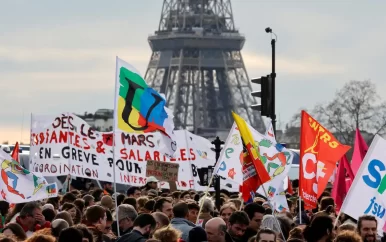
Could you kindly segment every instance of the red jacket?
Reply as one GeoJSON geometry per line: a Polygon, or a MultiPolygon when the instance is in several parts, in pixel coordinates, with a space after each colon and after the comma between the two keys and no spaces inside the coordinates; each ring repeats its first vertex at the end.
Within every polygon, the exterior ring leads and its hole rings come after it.
{"type": "MultiPolygon", "coordinates": [[[[47,221],[43,224],[45,225],[36,224],[33,232],[46,228],[51,228],[51,223],[48,221],[47,221]]],[[[28,228],[22,224],[19,215],[16,219],[16,222],[22,227],[25,232],[29,231],[29,228],[28,228]]]]}

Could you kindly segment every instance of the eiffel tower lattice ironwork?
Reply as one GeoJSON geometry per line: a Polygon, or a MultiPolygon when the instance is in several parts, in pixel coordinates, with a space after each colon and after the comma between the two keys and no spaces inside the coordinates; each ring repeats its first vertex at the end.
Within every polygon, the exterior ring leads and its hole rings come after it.
{"type": "Polygon", "coordinates": [[[240,52],[245,42],[245,37],[239,33],[234,24],[232,9],[230,0],[164,0],[158,30],[148,38],[152,53],[145,77],[149,85],[161,93],[165,94],[168,107],[173,111],[175,127],[177,129],[186,129],[200,135],[217,130],[229,130],[233,123],[231,111],[235,111],[254,127],[261,131],[264,126],[259,113],[253,112],[250,106],[256,102],[251,95],[252,88],[245,67],[242,56],[240,52]]]}

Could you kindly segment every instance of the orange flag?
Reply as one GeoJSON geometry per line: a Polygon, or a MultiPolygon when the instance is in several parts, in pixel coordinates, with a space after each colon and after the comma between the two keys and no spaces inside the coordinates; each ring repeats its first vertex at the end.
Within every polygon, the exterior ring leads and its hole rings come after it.
{"type": "Polygon", "coordinates": [[[312,209],[317,207],[317,200],[325,188],[331,175],[332,175],[336,166],[336,162],[350,149],[350,146],[342,145],[333,135],[306,112],[302,110],[301,129],[300,156],[300,165],[299,188],[300,195],[305,204],[305,209],[312,209]]]}
{"type": "Polygon", "coordinates": [[[19,144],[17,141],[16,143],[12,152],[12,153],[11,157],[16,161],[20,163],[19,158],[19,148],[20,150],[19,145],[19,144]]]}

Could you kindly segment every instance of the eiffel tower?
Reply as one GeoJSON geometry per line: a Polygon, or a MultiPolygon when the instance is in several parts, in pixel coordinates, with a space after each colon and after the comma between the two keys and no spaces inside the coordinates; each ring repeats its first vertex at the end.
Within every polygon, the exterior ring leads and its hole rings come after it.
{"type": "Polygon", "coordinates": [[[204,136],[215,131],[229,131],[233,123],[231,111],[235,111],[257,130],[264,131],[264,125],[259,112],[252,112],[250,105],[257,103],[251,95],[252,88],[245,67],[241,53],[245,40],[235,27],[231,4],[230,0],[164,0],[158,30],[148,38],[152,53],[145,76],[148,84],[156,90],[165,94],[168,107],[173,111],[175,129],[186,129],[198,135],[204,136]]]}

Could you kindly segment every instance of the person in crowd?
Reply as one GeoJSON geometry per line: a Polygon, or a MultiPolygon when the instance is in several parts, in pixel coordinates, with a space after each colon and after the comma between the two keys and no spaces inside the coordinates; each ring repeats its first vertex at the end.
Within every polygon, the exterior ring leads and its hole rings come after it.
{"type": "Polygon", "coordinates": [[[275,231],[272,230],[268,228],[264,228],[260,229],[256,236],[255,242],[276,242],[276,236],[277,238],[275,231]]]}
{"type": "Polygon", "coordinates": [[[135,186],[131,186],[127,191],[126,193],[128,198],[133,198],[137,199],[141,196],[141,192],[140,188],[135,186]]]}
{"type": "Polygon", "coordinates": [[[340,233],[344,231],[356,231],[357,229],[358,228],[354,225],[350,223],[347,223],[343,224],[338,227],[338,231],[336,232],[340,233]]]}
{"type": "Polygon", "coordinates": [[[209,219],[205,225],[205,230],[207,234],[207,236],[208,242],[233,242],[233,240],[227,231],[227,226],[223,219],[217,217],[215,218],[209,219]]]}
{"type": "MultiPolygon", "coordinates": [[[[45,208],[43,207],[42,213],[46,221],[52,222],[52,221],[56,215],[56,213],[54,209],[49,208],[45,208]]],[[[53,207],[51,204],[50,205],[53,207]]]]}
{"type": "Polygon", "coordinates": [[[156,212],[152,213],[152,215],[154,218],[156,222],[156,230],[167,226],[170,224],[170,220],[169,219],[164,213],[160,212],[156,212]]]}
{"type": "Polygon", "coordinates": [[[242,201],[240,199],[236,198],[232,198],[231,200],[230,198],[228,202],[231,203],[233,203],[235,206],[238,212],[240,210],[242,205],[242,201]]]}
{"type": "Polygon", "coordinates": [[[376,241],[377,231],[377,227],[378,223],[376,218],[374,216],[370,215],[364,215],[360,217],[359,217],[357,225],[357,231],[361,237],[364,242],[371,242],[376,241]]]}
{"type": "Polygon", "coordinates": [[[92,193],[91,195],[94,197],[94,201],[95,203],[100,202],[101,199],[104,194],[104,190],[97,188],[99,189],[95,189],[92,193]]]}
{"type": "Polygon", "coordinates": [[[121,236],[131,232],[134,222],[138,215],[138,214],[134,207],[130,205],[126,204],[122,204],[118,206],[118,221],[119,225],[120,233],[121,236]]]}
{"type": "Polygon", "coordinates": [[[104,182],[103,185],[103,194],[106,195],[110,195],[110,197],[113,193],[113,187],[111,182],[104,182]]]}
{"type": "Polygon", "coordinates": [[[0,201],[0,232],[1,232],[5,225],[5,220],[7,215],[9,211],[10,206],[8,202],[4,201],[0,201]]]}
{"type": "Polygon", "coordinates": [[[116,235],[113,231],[112,225],[114,221],[113,220],[112,214],[111,214],[110,210],[106,209],[106,224],[104,228],[102,226],[102,230],[103,234],[104,234],[114,241],[115,241],[116,237],[116,235]]]}
{"type": "Polygon", "coordinates": [[[244,208],[244,211],[248,216],[250,220],[249,225],[246,231],[245,231],[242,241],[246,241],[253,236],[256,235],[260,228],[265,211],[264,207],[256,203],[249,203],[251,204],[247,204],[244,208]]]}
{"type": "Polygon", "coordinates": [[[35,234],[33,235],[29,238],[26,240],[24,241],[27,242],[56,242],[56,238],[50,235],[35,234]]]}
{"type": "Polygon", "coordinates": [[[86,214],[86,219],[88,227],[88,229],[92,232],[94,240],[94,242],[108,242],[113,241],[109,238],[111,237],[106,236],[103,232],[106,226],[106,222],[107,218],[106,211],[103,207],[98,205],[95,205],[88,208],[87,207],[86,214]]]}
{"type": "Polygon", "coordinates": [[[86,226],[82,224],[79,224],[72,227],[82,232],[82,241],[85,242],[93,242],[94,240],[93,236],[89,229],[88,230],[86,226]]]}
{"type": "Polygon", "coordinates": [[[213,218],[211,214],[212,213],[213,213],[215,209],[215,205],[213,199],[209,197],[205,196],[204,196],[200,199],[199,204],[199,206],[202,207],[201,212],[199,215],[199,219],[204,221],[205,222],[213,218]]]}
{"type": "Polygon", "coordinates": [[[301,229],[302,228],[296,227],[294,228],[290,231],[288,240],[293,239],[305,240],[304,239],[303,234],[303,230],[301,229]]]}
{"type": "Polygon", "coordinates": [[[66,211],[61,211],[63,212],[59,212],[55,217],[54,220],[58,219],[62,219],[66,221],[69,225],[69,227],[72,227],[74,225],[71,215],[66,211]]]}
{"type": "Polygon", "coordinates": [[[59,236],[62,230],[63,230],[70,227],[67,221],[63,219],[54,219],[51,225],[51,232],[54,237],[59,238],[59,236]]]}
{"type": "Polygon", "coordinates": [[[66,203],[74,204],[72,203],[77,199],[76,195],[72,194],[74,193],[69,192],[65,194],[62,198],[60,202],[60,204],[61,206],[66,203]]]}
{"type": "Polygon", "coordinates": [[[307,225],[303,232],[304,239],[308,242],[327,242],[332,241],[333,237],[334,237],[333,230],[333,221],[331,217],[327,215],[320,215],[316,217],[311,221],[310,225],[307,225]]]}
{"type": "Polygon", "coordinates": [[[153,212],[154,207],[155,203],[155,200],[150,200],[148,197],[142,196],[137,199],[137,209],[138,213],[149,213],[153,212]],[[144,209],[145,205],[150,201],[151,201],[152,205],[149,204],[146,210],[146,212],[144,209]]]}
{"type": "Polygon", "coordinates": [[[125,204],[126,204],[133,206],[137,211],[137,201],[136,199],[132,197],[127,197],[129,198],[125,198],[122,203],[125,204]]]}
{"type": "Polygon", "coordinates": [[[83,213],[85,209],[85,201],[82,199],[78,199],[80,198],[76,199],[74,202],[74,204],[79,210],[83,215],[83,213]]]}
{"type": "Polygon", "coordinates": [[[117,242],[145,242],[153,233],[156,227],[156,222],[152,215],[148,214],[142,214],[138,215],[133,224],[133,229],[130,233],[126,234],[118,239],[117,242]]]}
{"type": "Polygon", "coordinates": [[[82,212],[73,204],[75,203],[64,203],[62,207],[62,211],[66,211],[70,214],[74,224],[79,224],[82,220],[82,212]]]}
{"type": "Polygon", "coordinates": [[[247,214],[243,211],[236,211],[230,216],[227,228],[230,235],[234,241],[242,241],[242,239],[247,228],[249,226],[250,220],[247,214]]]}
{"type": "Polygon", "coordinates": [[[42,213],[42,211],[40,205],[36,202],[29,202],[24,206],[20,212],[20,214],[16,219],[16,223],[20,225],[26,233],[27,237],[28,237],[32,236],[33,232],[40,229],[45,228],[50,228],[51,225],[50,222],[46,221],[42,213]]]}
{"type": "Polygon", "coordinates": [[[162,242],[178,242],[180,237],[181,237],[181,232],[178,230],[172,227],[164,227],[154,232],[153,238],[158,240],[162,242]]]}
{"type": "Polygon", "coordinates": [[[185,191],[181,193],[180,200],[185,201],[188,199],[191,199],[190,194],[190,192],[189,191],[185,191]]]}
{"type": "Polygon", "coordinates": [[[223,205],[220,209],[220,214],[221,218],[226,222],[224,223],[228,223],[229,219],[229,218],[233,212],[237,211],[237,210],[234,204],[232,203],[227,203],[223,205]]]}
{"type": "Polygon", "coordinates": [[[58,242],[83,242],[83,235],[81,231],[80,230],[73,227],[69,227],[71,228],[67,228],[63,230],[62,231],[58,239],[58,242]]]}
{"type": "Polygon", "coordinates": [[[196,223],[197,221],[198,216],[200,207],[199,209],[199,207],[198,204],[194,203],[194,202],[187,203],[188,205],[189,213],[188,220],[193,223],[196,223]]]}
{"type": "Polygon", "coordinates": [[[197,226],[197,227],[192,228],[189,233],[189,241],[194,242],[204,242],[208,241],[206,232],[205,231],[202,227],[197,226]]]}
{"type": "Polygon", "coordinates": [[[6,217],[5,222],[5,224],[8,224],[10,222],[16,222],[16,218],[19,216],[20,212],[25,205],[27,203],[18,203],[20,204],[16,204],[8,214],[6,217]]]}
{"type": "Polygon", "coordinates": [[[153,212],[161,212],[168,216],[169,219],[172,219],[173,217],[173,209],[172,202],[170,199],[166,198],[160,198],[157,202],[156,200],[153,210],[153,212]]]}
{"type": "Polygon", "coordinates": [[[153,176],[151,176],[146,179],[146,183],[145,186],[142,187],[141,190],[147,193],[148,191],[152,189],[157,190],[158,186],[158,182],[160,181],[153,176]]]}
{"type": "Polygon", "coordinates": [[[100,205],[104,207],[109,210],[113,209],[115,208],[115,204],[111,196],[107,195],[104,195],[101,199],[100,205]]]}
{"type": "Polygon", "coordinates": [[[85,208],[87,208],[91,206],[95,205],[95,200],[93,196],[91,195],[85,195],[83,198],[85,206],[85,208]]]}
{"type": "Polygon", "coordinates": [[[171,220],[170,225],[181,232],[181,237],[185,242],[189,242],[189,233],[191,229],[195,227],[195,224],[191,222],[188,220],[189,216],[189,209],[187,204],[183,202],[180,202],[173,207],[173,210],[174,218],[171,220]]]}
{"type": "Polygon", "coordinates": [[[13,236],[17,239],[21,241],[23,241],[27,239],[27,236],[25,232],[21,226],[19,224],[15,223],[8,223],[3,229],[2,233],[5,235],[9,236],[13,236]]]}
{"type": "Polygon", "coordinates": [[[367,242],[366,240],[362,240],[361,236],[359,234],[354,231],[350,231],[346,230],[338,234],[335,239],[334,242],[367,242]]]}

